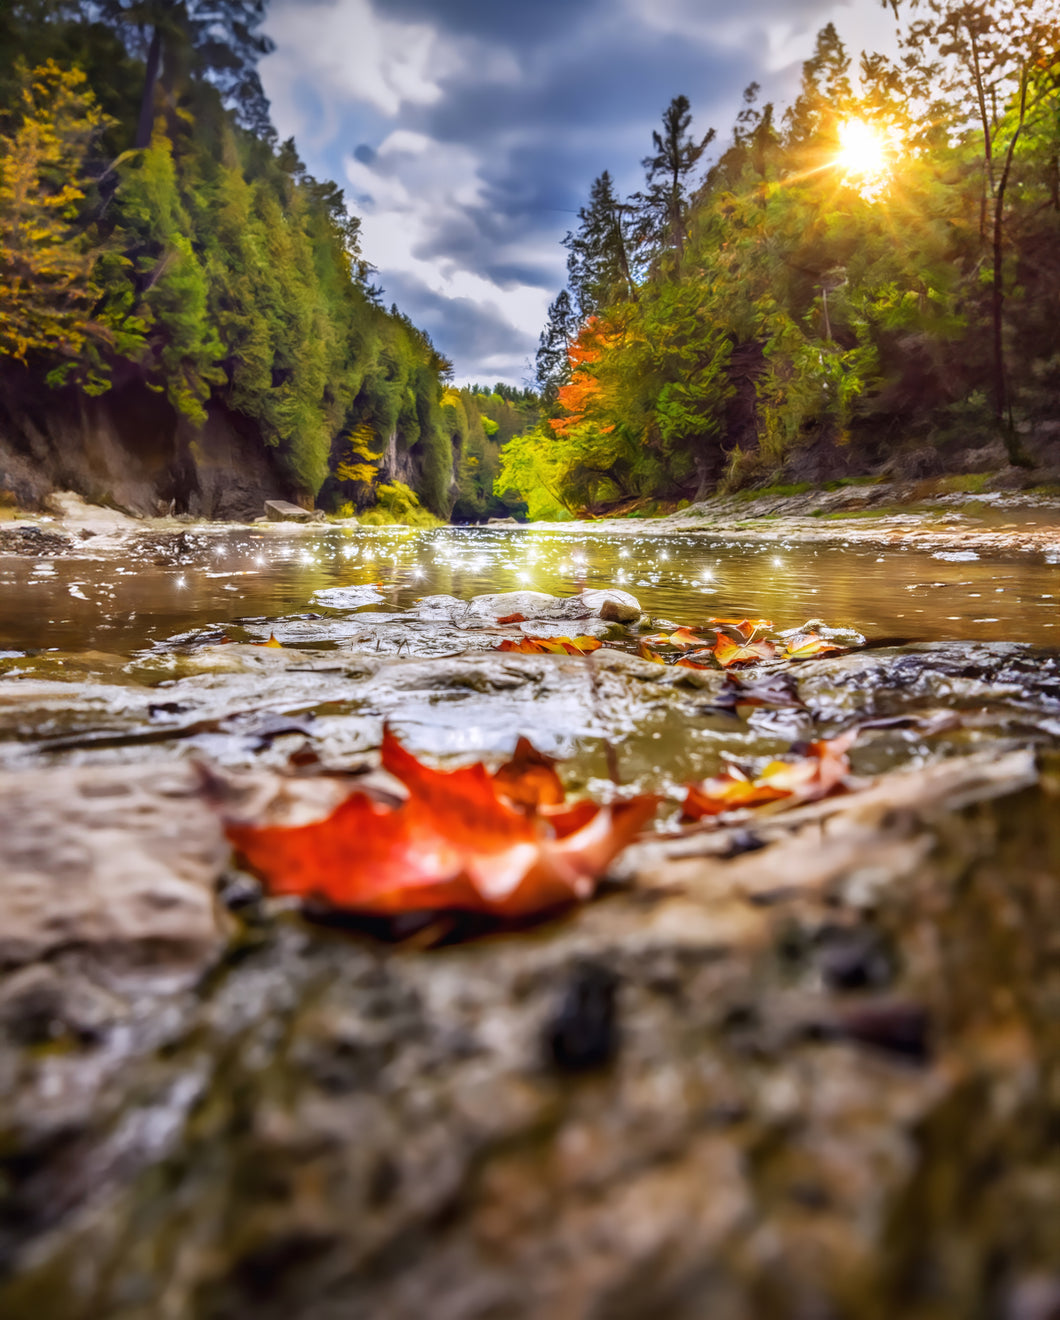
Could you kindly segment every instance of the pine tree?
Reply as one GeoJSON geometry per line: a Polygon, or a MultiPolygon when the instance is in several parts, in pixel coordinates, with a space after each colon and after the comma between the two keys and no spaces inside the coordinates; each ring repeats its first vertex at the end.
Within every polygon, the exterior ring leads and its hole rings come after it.
{"type": "Polygon", "coordinates": [[[272,41],[260,31],[268,0],[81,0],[80,8],[86,20],[98,16],[122,32],[128,46],[145,60],[139,121],[134,144],[139,150],[150,145],[156,111],[156,91],[161,86],[171,115],[174,111],[181,84],[190,75],[203,76],[213,84],[243,127],[267,139],[273,135],[267,102],[257,69],[257,62],[274,48],[272,41]]]}
{"type": "Polygon", "coordinates": [[[569,379],[569,348],[577,333],[579,321],[569,291],[565,288],[549,306],[547,324],[540,337],[536,360],[535,380],[539,391],[546,402],[554,401],[558,391],[569,379]]]}
{"type": "Polygon", "coordinates": [[[716,134],[712,127],[700,140],[689,135],[692,118],[688,97],[680,95],[673,99],[663,116],[663,132],[653,131],[654,152],[642,160],[647,176],[647,190],[636,195],[639,206],[640,235],[642,240],[672,250],[680,261],[685,246],[689,191],[692,173],[716,134]]]}
{"type": "Polygon", "coordinates": [[[615,300],[635,298],[636,294],[630,268],[627,233],[629,208],[622,205],[615,193],[610,174],[605,170],[592,184],[589,205],[579,210],[579,229],[567,234],[563,241],[568,251],[568,286],[583,319],[600,311],[615,300]]]}

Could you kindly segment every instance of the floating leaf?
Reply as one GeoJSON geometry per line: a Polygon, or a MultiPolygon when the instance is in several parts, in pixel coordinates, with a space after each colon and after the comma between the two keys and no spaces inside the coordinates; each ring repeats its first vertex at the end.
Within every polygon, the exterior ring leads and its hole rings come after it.
{"type": "Polygon", "coordinates": [[[609,806],[558,803],[533,811],[533,798],[553,796],[551,777],[531,774],[536,755],[529,746],[517,752],[498,782],[481,763],[449,772],[430,769],[405,750],[389,730],[383,730],[382,766],[404,783],[410,796],[397,808],[358,792],[349,797],[326,819],[296,828],[228,822],[225,829],[231,842],[272,893],[322,899],[339,908],[391,916],[402,912],[444,909],[479,911],[509,917],[531,914],[590,897],[600,875],[654,813],[658,798],[643,796],[609,806]],[[513,792],[527,810],[510,805],[513,792]]]}
{"type": "Polygon", "coordinates": [[[787,640],[784,652],[784,658],[791,659],[804,659],[822,655],[843,653],[849,649],[825,640],[815,633],[797,634],[787,640]]]}
{"type": "Polygon", "coordinates": [[[710,618],[707,623],[712,626],[717,625],[730,628],[746,641],[761,629],[774,627],[772,621],[763,619],[750,619],[710,618]]]}
{"type": "Polygon", "coordinates": [[[767,641],[740,643],[735,642],[724,634],[719,634],[713,653],[718,662],[725,668],[739,664],[755,663],[776,658],[777,650],[775,645],[767,641]]]}
{"type": "Polygon", "coordinates": [[[810,743],[807,755],[793,761],[774,760],[754,779],[735,766],[729,766],[718,776],[689,787],[683,810],[685,818],[693,820],[718,816],[730,811],[785,800],[790,803],[814,801],[829,795],[841,787],[850,767],[846,753],[857,737],[857,730],[852,730],[832,740],[810,743]]]}
{"type": "MultiPolygon", "coordinates": [[[[268,640],[264,642],[257,642],[252,644],[260,647],[282,649],[282,644],[275,637],[274,632],[270,632],[270,636],[268,640]]],[[[229,640],[226,636],[223,641],[229,640]]]]}
{"type": "Polygon", "coordinates": [[[646,640],[642,639],[639,644],[638,649],[638,653],[639,657],[649,662],[661,665],[665,664],[663,657],[649,647],[646,640]]]}
{"type": "Polygon", "coordinates": [[[653,645],[669,645],[682,650],[697,646],[704,647],[709,645],[709,640],[698,636],[692,629],[685,627],[680,627],[671,634],[654,634],[643,638],[644,642],[653,645]]]}

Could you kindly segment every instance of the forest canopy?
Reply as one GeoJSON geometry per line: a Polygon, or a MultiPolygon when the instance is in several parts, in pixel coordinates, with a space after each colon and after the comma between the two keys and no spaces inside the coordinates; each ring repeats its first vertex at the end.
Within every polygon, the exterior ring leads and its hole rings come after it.
{"type": "Polygon", "coordinates": [[[878,470],[911,454],[928,467],[951,452],[1003,441],[1010,463],[1027,463],[1022,438],[1055,412],[1060,398],[1060,24],[1031,0],[890,0],[901,27],[897,58],[865,53],[856,61],[832,24],[820,31],[793,104],[781,111],[752,83],[727,139],[696,124],[688,98],[675,96],[643,160],[644,188],[622,198],[607,170],[596,179],[567,239],[568,283],[551,305],[537,358],[537,381],[548,415],[506,447],[496,490],[526,500],[532,517],[568,517],[612,510],[632,501],[697,499],[714,490],[878,470]]]}
{"type": "Polygon", "coordinates": [[[242,419],[298,497],[349,511],[376,505],[384,516],[409,498],[444,519],[458,503],[468,517],[508,511],[492,494],[501,443],[535,419],[532,394],[515,400],[449,389],[452,368],[426,335],[395,307],[385,308],[360,243],[359,224],[338,187],[309,174],[292,140],[278,142],[256,66],[269,49],[264,0],[17,0],[0,11],[0,291],[5,313],[0,332],[0,367],[19,368],[48,387],[100,395],[139,381],[196,428],[218,409],[242,419]]]}

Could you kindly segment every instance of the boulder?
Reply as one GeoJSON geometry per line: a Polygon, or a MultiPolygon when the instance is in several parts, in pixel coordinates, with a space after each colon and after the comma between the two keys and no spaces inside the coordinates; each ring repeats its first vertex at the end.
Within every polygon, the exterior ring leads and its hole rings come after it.
{"type": "Polygon", "coordinates": [[[325,516],[321,510],[307,510],[286,500],[271,499],[264,502],[264,509],[267,519],[272,522],[288,522],[305,523],[323,521],[325,516]]]}
{"type": "Polygon", "coordinates": [[[580,598],[590,614],[608,622],[629,623],[638,621],[643,612],[637,599],[629,593],[612,588],[610,589],[589,589],[582,591],[580,598]]]}

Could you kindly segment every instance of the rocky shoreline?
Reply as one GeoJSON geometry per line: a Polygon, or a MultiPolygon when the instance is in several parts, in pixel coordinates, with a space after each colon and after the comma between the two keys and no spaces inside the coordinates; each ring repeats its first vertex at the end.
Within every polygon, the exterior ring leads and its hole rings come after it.
{"type": "MultiPolygon", "coordinates": [[[[918,496],[918,485],[906,483],[744,499],[715,498],[659,518],[605,518],[579,523],[504,523],[506,530],[545,531],[560,535],[580,535],[587,531],[633,537],[701,534],[706,538],[733,538],[750,543],[861,544],[892,548],[965,551],[985,554],[1036,553],[1060,556],[1060,495],[1015,493],[918,496]]],[[[231,532],[236,527],[268,524],[288,534],[309,534],[323,526],[357,526],[357,519],[324,519],[321,514],[286,506],[292,511],[287,522],[281,519],[283,501],[271,501],[276,510],[252,524],[206,521],[184,517],[137,518],[116,510],[88,504],[68,491],[51,497],[51,513],[24,513],[0,522],[0,554],[69,554],[91,538],[93,553],[118,549],[132,536],[190,530],[203,534],[231,532]]]]}

